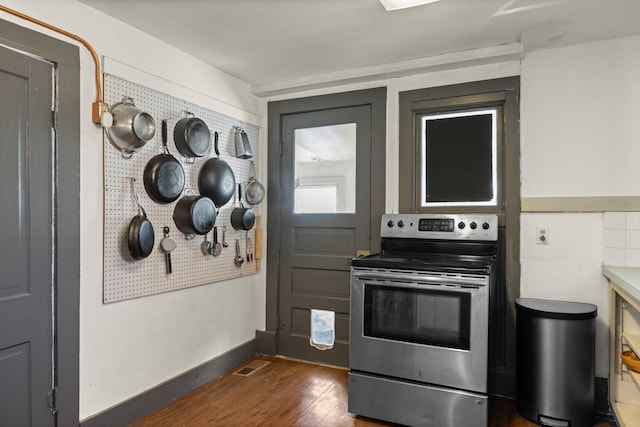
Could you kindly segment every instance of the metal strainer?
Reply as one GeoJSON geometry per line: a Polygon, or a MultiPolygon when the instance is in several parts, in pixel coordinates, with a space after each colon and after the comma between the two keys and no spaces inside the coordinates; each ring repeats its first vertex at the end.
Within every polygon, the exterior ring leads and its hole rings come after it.
{"type": "Polygon", "coordinates": [[[139,149],[155,136],[155,130],[156,126],[153,117],[136,106],[130,97],[124,97],[122,102],[114,104],[109,111],[113,117],[113,125],[105,129],[108,138],[121,152],[123,157],[129,158],[139,149]]]}
{"type": "Polygon", "coordinates": [[[252,175],[249,179],[245,187],[245,199],[249,205],[256,205],[262,202],[265,194],[265,190],[262,184],[255,178],[256,172],[254,161],[250,161],[252,175]]]}

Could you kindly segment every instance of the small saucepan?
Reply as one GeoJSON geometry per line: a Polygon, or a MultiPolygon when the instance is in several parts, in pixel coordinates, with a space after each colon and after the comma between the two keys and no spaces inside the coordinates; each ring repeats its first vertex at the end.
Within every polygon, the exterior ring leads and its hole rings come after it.
{"type": "Polygon", "coordinates": [[[216,209],[212,200],[205,196],[194,194],[196,193],[189,189],[185,191],[185,195],[178,200],[174,209],[173,219],[178,229],[186,235],[187,239],[191,239],[196,235],[204,235],[211,231],[215,223],[216,217],[216,209]]]}
{"type": "Polygon", "coordinates": [[[242,195],[241,184],[238,184],[238,197],[240,201],[240,207],[236,207],[232,210],[231,215],[231,223],[232,227],[236,230],[250,230],[254,225],[256,216],[254,211],[250,208],[245,208],[242,202],[242,195]]]}
{"type": "Polygon", "coordinates": [[[210,151],[211,141],[211,134],[209,128],[203,120],[193,116],[190,112],[187,117],[180,119],[176,124],[174,128],[174,142],[179,152],[193,163],[196,157],[202,157],[210,151]]]}
{"type": "Polygon", "coordinates": [[[183,167],[177,159],[169,153],[167,146],[167,123],[164,119],[162,122],[162,141],[164,152],[155,156],[149,160],[145,167],[143,175],[145,189],[150,198],[158,203],[165,204],[170,203],[178,199],[183,191],[185,183],[185,175],[183,167]]]}
{"type": "Polygon", "coordinates": [[[131,187],[138,210],[138,214],[131,220],[128,229],[128,234],[127,238],[129,251],[134,260],[141,260],[149,256],[153,249],[154,245],[154,232],[152,224],[149,220],[143,207],[140,205],[137,194],[135,190],[135,179],[131,177],[131,187]]]}

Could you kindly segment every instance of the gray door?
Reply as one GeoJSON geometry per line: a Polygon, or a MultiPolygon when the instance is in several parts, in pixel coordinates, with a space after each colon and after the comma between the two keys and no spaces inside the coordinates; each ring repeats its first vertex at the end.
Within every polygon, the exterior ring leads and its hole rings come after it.
{"type": "Polygon", "coordinates": [[[0,227],[0,426],[46,426],[55,424],[55,418],[48,406],[48,395],[53,385],[53,332],[52,309],[53,288],[52,211],[53,190],[52,177],[53,171],[52,93],[53,69],[49,63],[0,47],[0,167],[0,195],[2,215],[0,227]]]}
{"type": "Polygon", "coordinates": [[[349,321],[349,280],[350,260],[360,251],[371,251],[371,152],[372,128],[371,105],[363,105],[286,115],[282,119],[282,136],[280,214],[279,312],[278,351],[283,355],[335,365],[348,366],[349,321]],[[321,351],[310,345],[310,309],[328,310],[335,313],[335,344],[333,349],[321,351]]]}

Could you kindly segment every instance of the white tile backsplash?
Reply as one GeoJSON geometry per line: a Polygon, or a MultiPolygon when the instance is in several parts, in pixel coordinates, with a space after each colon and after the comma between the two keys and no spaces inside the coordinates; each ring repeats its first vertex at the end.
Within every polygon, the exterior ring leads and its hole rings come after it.
{"type": "Polygon", "coordinates": [[[618,230],[604,229],[604,248],[626,248],[626,230],[618,230]]]}
{"type": "Polygon", "coordinates": [[[626,266],[630,267],[633,266],[635,267],[640,266],[640,249],[626,249],[626,266]]]}
{"type": "Polygon", "coordinates": [[[607,230],[617,229],[618,230],[624,230],[626,227],[626,212],[604,212],[604,229],[607,230]]]}
{"type": "Polygon", "coordinates": [[[626,232],[626,248],[629,249],[640,249],[640,230],[628,229],[626,232]]]}
{"type": "Polygon", "coordinates": [[[604,257],[603,262],[605,265],[616,266],[626,266],[627,261],[626,258],[626,249],[622,248],[608,248],[604,247],[604,257]]]}
{"type": "Polygon", "coordinates": [[[640,230],[640,212],[626,212],[626,229],[636,230],[640,230]]]}
{"type": "Polygon", "coordinates": [[[603,226],[604,264],[611,265],[633,267],[640,267],[640,212],[605,212],[604,217],[603,226]]]}

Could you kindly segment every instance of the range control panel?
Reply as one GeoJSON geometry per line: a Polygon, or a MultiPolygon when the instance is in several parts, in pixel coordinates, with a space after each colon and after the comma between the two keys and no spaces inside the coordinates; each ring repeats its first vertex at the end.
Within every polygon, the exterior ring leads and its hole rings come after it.
{"type": "Polygon", "coordinates": [[[434,239],[457,240],[481,240],[496,241],[498,234],[498,215],[486,214],[384,214],[381,223],[381,237],[400,238],[434,239]]]}

